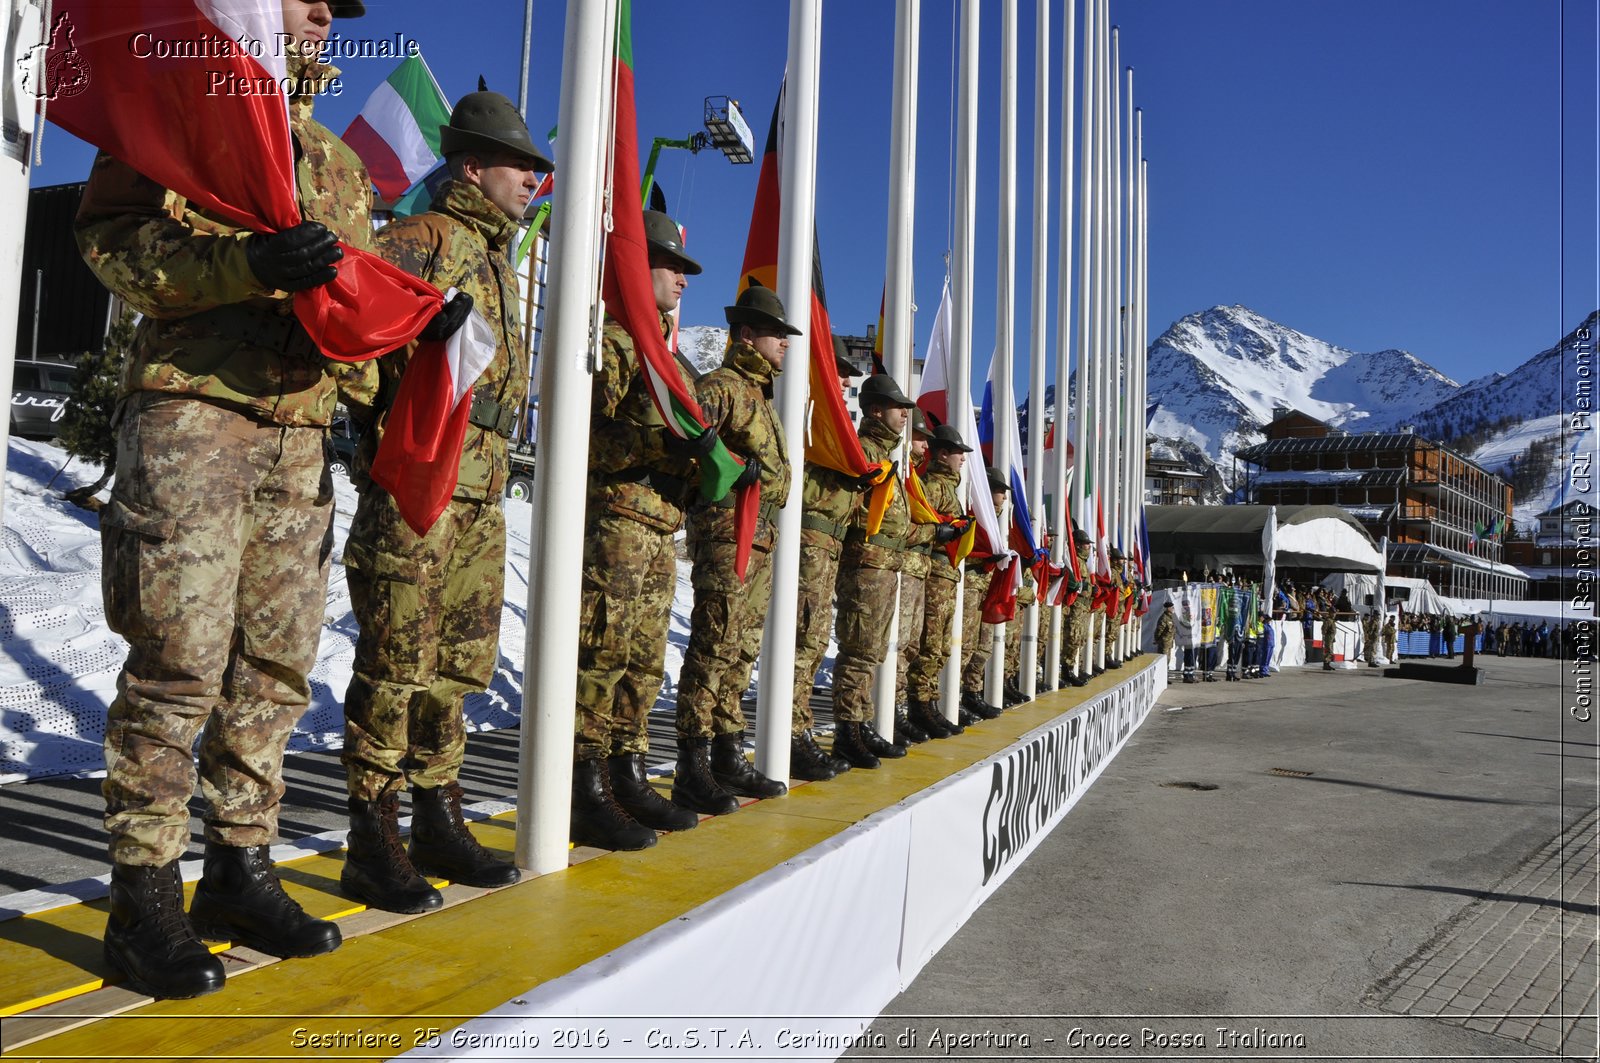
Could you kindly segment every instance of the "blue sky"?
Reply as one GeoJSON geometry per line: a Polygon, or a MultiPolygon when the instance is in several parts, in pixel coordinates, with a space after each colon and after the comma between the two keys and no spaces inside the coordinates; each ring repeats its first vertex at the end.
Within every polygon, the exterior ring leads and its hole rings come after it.
{"type": "MultiPolygon", "coordinates": [[[[1240,303],[1303,332],[1357,350],[1405,348],[1461,381],[1514,366],[1555,341],[1596,307],[1596,5],[1590,0],[1124,0],[1111,5],[1144,119],[1151,188],[1151,337],[1179,317],[1218,304],[1240,303]]],[[[831,313],[838,330],[860,333],[876,321],[886,256],[887,167],[894,5],[886,0],[825,1],[817,218],[831,313]]],[[[788,5],[777,0],[634,0],[634,26],[640,136],[682,137],[700,127],[703,97],[728,94],[741,101],[760,148],[785,62],[788,5]]],[[[516,97],[523,16],[522,0],[479,0],[467,18],[423,0],[369,0],[367,17],[339,24],[345,36],[414,37],[450,98],[472,91],[480,74],[496,89],[516,97]]],[[[684,297],[687,323],[718,323],[737,280],[758,168],[728,164],[717,152],[665,152],[657,173],[705,271],[684,297]]],[[[932,327],[950,234],[954,0],[923,0],[915,267],[918,347],[932,327]]],[[[983,3],[977,277],[973,348],[979,376],[993,345],[996,296],[1000,3],[983,3]]],[[[1019,18],[1018,347],[1027,342],[1031,247],[1034,1],[1021,0],[1019,18]]],[[[556,123],[564,2],[535,0],[529,123],[538,135],[556,123]]],[[[340,132],[394,62],[346,59],[344,96],[318,104],[321,120],[340,132]]],[[[91,153],[52,128],[34,185],[82,180],[91,153]]],[[[1053,188],[1061,93],[1052,85],[1050,157],[1053,188]]],[[[1059,72],[1061,2],[1052,2],[1052,53],[1059,72]]]]}

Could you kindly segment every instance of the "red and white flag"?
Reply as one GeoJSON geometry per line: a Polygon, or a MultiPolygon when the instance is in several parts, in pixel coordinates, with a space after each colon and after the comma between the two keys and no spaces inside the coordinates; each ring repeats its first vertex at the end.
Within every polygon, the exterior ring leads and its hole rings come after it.
{"type": "MultiPolygon", "coordinates": [[[[71,84],[47,83],[41,102],[48,120],[104,150],[203,209],[258,232],[277,232],[300,223],[288,112],[286,47],[281,0],[54,0],[49,71],[71,71],[71,84]]],[[[371,254],[346,246],[336,281],[294,294],[295,313],[319,348],[331,358],[353,361],[376,356],[408,343],[443,305],[438,290],[371,254]]]]}
{"type": "Polygon", "coordinates": [[[461,328],[444,343],[421,343],[406,367],[385,425],[382,442],[369,472],[372,480],[392,495],[402,517],[419,536],[425,536],[449,502],[459,479],[460,463],[471,403],[468,399],[477,380],[492,362],[497,347],[494,330],[475,307],[461,328]]]}

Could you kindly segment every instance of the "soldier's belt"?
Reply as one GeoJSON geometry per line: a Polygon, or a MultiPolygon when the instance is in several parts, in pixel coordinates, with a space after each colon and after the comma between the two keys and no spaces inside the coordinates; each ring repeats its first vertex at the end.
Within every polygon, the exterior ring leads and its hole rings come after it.
{"type": "Polygon", "coordinates": [[[294,316],[278,314],[266,309],[237,302],[192,315],[185,320],[255,347],[279,351],[286,355],[322,358],[322,352],[294,316]]]}
{"type": "Polygon", "coordinates": [[[902,552],[907,549],[907,544],[904,539],[891,536],[882,532],[872,535],[867,535],[858,528],[850,530],[847,542],[854,543],[863,543],[890,550],[902,552]]]}
{"type": "Polygon", "coordinates": [[[830,521],[814,514],[807,513],[802,515],[801,526],[805,529],[821,532],[843,542],[849,532],[849,524],[830,521]]]}
{"type": "Polygon", "coordinates": [[[612,473],[597,475],[600,481],[611,484],[630,483],[647,484],[659,494],[670,501],[679,501],[691,490],[691,484],[686,480],[646,466],[635,466],[612,473]]]}
{"type": "MultiPolygon", "coordinates": [[[[778,504],[773,502],[761,502],[758,511],[758,515],[761,519],[776,523],[778,514],[782,507],[778,504]]],[[[731,509],[735,507],[735,493],[731,491],[721,499],[709,504],[718,508],[731,509]]]]}
{"type": "Polygon", "coordinates": [[[504,438],[510,438],[516,424],[517,411],[514,407],[503,405],[494,399],[488,388],[484,387],[474,392],[468,418],[470,424],[492,432],[504,438]]]}

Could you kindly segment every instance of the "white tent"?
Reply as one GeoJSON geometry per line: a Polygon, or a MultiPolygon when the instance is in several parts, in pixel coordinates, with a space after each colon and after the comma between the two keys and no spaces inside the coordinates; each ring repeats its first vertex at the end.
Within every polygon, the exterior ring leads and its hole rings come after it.
{"type": "Polygon", "coordinates": [[[1275,555],[1270,561],[1274,568],[1299,568],[1376,573],[1383,569],[1383,558],[1368,532],[1347,512],[1335,506],[1285,506],[1235,505],[1227,506],[1146,506],[1152,558],[1155,566],[1188,571],[1192,578],[1207,570],[1217,572],[1237,566],[1268,568],[1264,532],[1275,509],[1277,527],[1271,538],[1275,555]]]}

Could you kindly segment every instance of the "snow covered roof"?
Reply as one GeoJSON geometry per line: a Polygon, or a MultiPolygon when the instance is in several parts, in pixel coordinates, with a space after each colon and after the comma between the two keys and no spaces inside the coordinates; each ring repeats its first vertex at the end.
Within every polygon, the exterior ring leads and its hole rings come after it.
{"type": "Polygon", "coordinates": [[[1432,544],[1405,543],[1391,545],[1389,555],[1390,562],[1414,563],[1431,560],[1444,560],[1454,564],[1493,574],[1509,576],[1526,579],[1527,573],[1509,564],[1495,562],[1463,552],[1432,544]]]}

